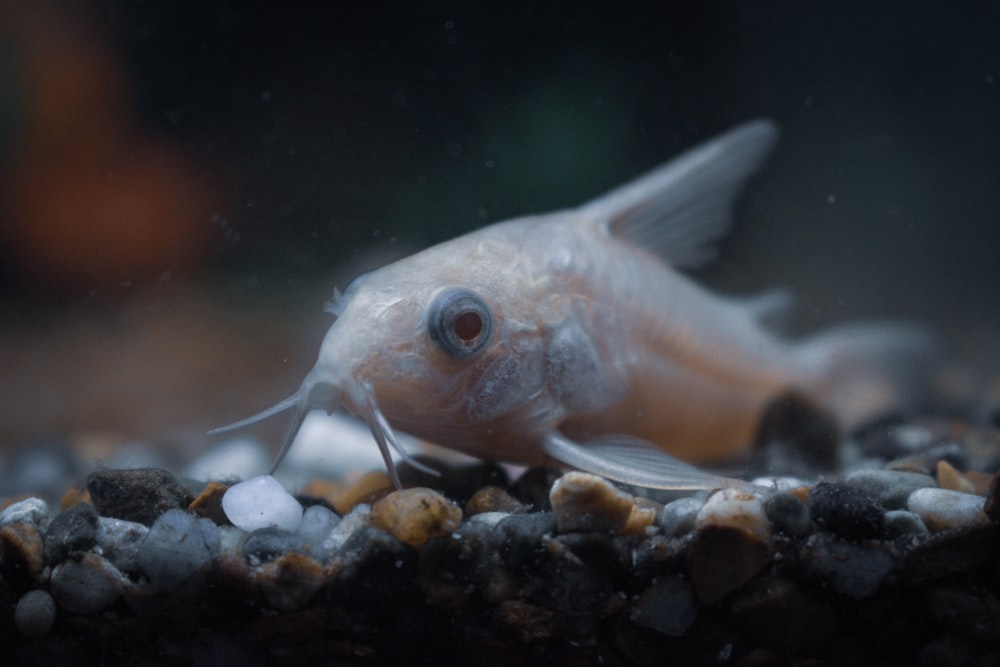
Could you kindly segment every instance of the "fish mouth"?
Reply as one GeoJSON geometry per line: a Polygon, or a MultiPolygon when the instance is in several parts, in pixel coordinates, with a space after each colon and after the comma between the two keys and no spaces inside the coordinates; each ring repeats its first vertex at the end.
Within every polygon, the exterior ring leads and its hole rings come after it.
{"type": "Polygon", "coordinates": [[[409,465],[422,472],[440,477],[440,472],[414,459],[404,448],[378,405],[373,387],[367,382],[334,383],[324,379],[318,379],[313,371],[305,380],[296,393],[255,415],[231,424],[209,431],[209,436],[243,428],[294,408],[294,414],[279,451],[269,471],[273,475],[291,448],[309,412],[315,409],[322,409],[328,414],[342,407],[348,412],[360,416],[367,424],[383,459],[389,477],[396,489],[403,488],[392,454],[392,449],[409,465]]]}

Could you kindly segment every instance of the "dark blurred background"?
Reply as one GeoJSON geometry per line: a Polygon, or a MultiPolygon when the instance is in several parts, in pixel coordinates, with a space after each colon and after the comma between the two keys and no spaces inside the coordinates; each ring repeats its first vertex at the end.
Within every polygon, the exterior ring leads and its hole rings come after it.
{"type": "Polygon", "coordinates": [[[717,261],[697,277],[723,292],[747,293],[777,285],[792,287],[798,296],[798,326],[802,331],[855,316],[926,319],[949,335],[958,357],[976,372],[1000,369],[1000,224],[1000,41],[1000,6],[995,3],[695,2],[633,3],[273,3],[209,0],[113,0],[85,2],[18,0],[0,5],[0,394],[0,446],[66,438],[100,456],[116,443],[137,440],[198,450],[204,429],[255,411],[291,393],[312,363],[328,320],[319,309],[336,282],[342,286],[359,270],[505,217],[578,204],[740,121],[759,116],[775,118],[784,133],[776,153],[739,203],[735,228],[717,261]]]}

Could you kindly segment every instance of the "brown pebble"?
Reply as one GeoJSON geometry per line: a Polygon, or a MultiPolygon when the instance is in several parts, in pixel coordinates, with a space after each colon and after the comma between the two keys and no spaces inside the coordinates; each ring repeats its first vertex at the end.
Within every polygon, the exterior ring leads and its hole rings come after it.
{"type": "Polygon", "coordinates": [[[495,486],[486,486],[475,493],[468,501],[465,508],[466,514],[470,516],[490,512],[518,513],[524,511],[525,506],[504,490],[495,486]]]}
{"type": "Polygon", "coordinates": [[[36,578],[41,571],[44,564],[44,544],[41,536],[35,526],[29,522],[19,521],[7,525],[0,529],[0,554],[3,554],[3,564],[26,574],[32,578],[36,578]]]}
{"type": "Polygon", "coordinates": [[[399,540],[413,547],[420,547],[432,538],[452,533],[458,526],[462,518],[462,509],[439,493],[430,489],[419,487],[390,493],[372,506],[370,520],[372,525],[390,533],[399,540]]]}
{"type": "Polygon", "coordinates": [[[84,503],[93,504],[88,490],[75,487],[70,487],[63,495],[60,501],[60,510],[64,511],[82,502],[84,503]]]}
{"type": "Polygon", "coordinates": [[[500,602],[494,614],[494,623],[517,633],[521,641],[526,642],[550,638],[554,633],[554,612],[547,609],[524,602],[515,600],[500,602]]]}
{"type": "Polygon", "coordinates": [[[557,479],[550,492],[550,498],[559,532],[582,531],[617,531],[625,527],[633,510],[634,504],[632,497],[620,491],[605,479],[588,473],[578,472],[570,472],[557,479]]]}
{"type": "Polygon", "coordinates": [[[975,494],[982,496],[986,495],[993,479],[994,475],[974,470],[966,470],[963,474],[973,485],[975,494]]]}
{"type": "Polygon", "coordinates": [[[315,498],[328,503],[330,507],[334,507],[335,500],[341,496],[347,488],[344,483],[321,479],[313,479],[304,485],[299,492],[300,496],[315,498]]]}
{"type": "Polygon", "coordinates": [[[639,501],[646,500],[641,498],[636,498],[628,518],[624,526],[619,529],[618,533],[624,535],[646,535],[646,529],[654,524],[660,511],[655,507],[647,505],[639,501]]]}
{"type": "Polygon", "coordinates": [[[306,606],[324,583],[324,571],[322,566],[312,558],[295,552],[290,552],[277,559],[261,565],[254,574],[254,580],[272,607],[279,611],[287,612],[296,611],[306,606]]]}
{"type": "Polygon", "coordinates": [[[372,503],[386,496],[394,490],[392,482],[383,470],[368,472],[337,496],[332,499],[332,504],[337,513],[343,516],[350,512],[356,505],[372,503]]]}
{"type": "Polygon", "coordinates": [[[218,525],[232,525],[222,508],[222,498],[229,486],[217,481],[209,481],[200,493],[188,507],[188,511],[202,517],[208,518],[218,525]]]}
{"type": "Polygon", "coordinates": [[[940,488],[967,493],[976,493],[974,484],[970,481],[949,463],[944,460],[937,461],[936,471],[938,484],[940,488]]]}

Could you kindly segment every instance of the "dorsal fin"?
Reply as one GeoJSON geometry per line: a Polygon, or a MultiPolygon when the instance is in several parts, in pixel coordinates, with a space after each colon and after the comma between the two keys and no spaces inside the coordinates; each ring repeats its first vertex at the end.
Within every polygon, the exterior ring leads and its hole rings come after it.
{"type": "Polygon", "coordinates": [[[770,120],[756,120],[741,125],[684,153],[661,167],[583,206],[580,211],[611,234],[631,241],[653,252],[673,266],[687,268],[699,266],[714,256],[714,245],[729,229],[732,202],[742,185],[760,165],[774,144],[778,134],[776,126],[770,120]]]}

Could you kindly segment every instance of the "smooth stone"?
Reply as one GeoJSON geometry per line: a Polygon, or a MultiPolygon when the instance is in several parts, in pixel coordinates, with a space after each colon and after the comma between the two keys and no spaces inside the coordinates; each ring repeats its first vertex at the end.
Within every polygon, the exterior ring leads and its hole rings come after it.
{"type": "Polygon", "coordinates": [[[627,523],[634,504],[632,497],[622,492],[605,479],[588,473],[578,472],[569,472],[556,480],[551,489],[549,497],[559,532],[582,531],[617,531],[623,528],[627,523]]]}
{"type": "Polygon", "coordinates": [[[96,533],[96,540],[97,552],[104,557],[122,572],[133,574],[140,572],[139,557],[140,547],[150,529],[141,523],[106,517],[99,517],[96,533]]]}
{"type": "Polygon", "coordinates": [[[946,460],[942,460],[937,462],[936,473],[939,488],[973,494],[976,492],[975,485],[946,460]]]}
{"type": "Polygon", "coordinates": [[[94,472],[87,478],[87,487],[98,513],[103,516],[138,522],[150,526],[165,512],[171,509],[186,509],[194,498],[176,479],[173,475],[163,470],[154,468],[142,468],[122,470],[102,469],[94,472]]]}
{"type": "Polygon", "coordinates": [[[877,469],[866,469],[854,472],[846,477],[845,483],[861,490],[875,497],[885,509],[905,509],[908,496],[917,489],[937,486],[933,477],[924,473],[877,469]]]}
{"type": "Polygon", "coordinates": [[[39,498],[31,497],[12,504],[0,511],[0,526],[16,522],[26,521],[43,528],[47,526],[49,515],[49,509],[47,503],[39,498]]]}
{"type": "Polygon", "coordinates": [[[906,510],[893,510],[886,513],[884,532],[886,537],[895,541],[897,545],[904,548],[913,547],[921,543],[930,536],[930,532],[923,520],[917,515],[906,510]]]}
{"type": "Polygon", "coordinates": [[[696,518],[694,539],[691,546],[690,566],[689,573],[699,604],[705,607],[718,601],[746,583],[765,567],[770,560],[771,548],[771,529],[761,499],[755,494],[737,488],[726,488],[710,496],[696,518]]]}
{"type": "Polygon", "coordinates": [[[987,523],[989,519],[984,510],[985,499],[980,496],[944,489],[928,488],[915,491],[910,495],[907,504],[908,509],[919,516],[932,531],[969,526],[987,523]]]}
{"type": "Polygon", "coordinates": [[[314,505],[306,508],[296,534],[300,542],[300,548],[304,554],[309,555],[321,562],[325,561],[333,554],[322,547],[326,541],[343,519],[329,509],[320,505],[314,505]]]}
{"type": "Polygon", "coordinates": [[[893,567],[893,558],[877,544],[857,544],[828,533],[815,533],[799,549],[799,566],[804,572],[807,579],[813,580],[816,584],[828,586],[836,592],[856,600],[868,598],[876,593],[893,567]]]}
{"type": "Polygon", "coordinates": [[[45,553],[47,561],[51,564],[57,563],[64,559],[72,551],[85,551],[91,548],[96,542],[96,535],[98,523],[98,513],[92,505],[84,503],[80,503],[59,514],[51,520],[45,538],[45,553]]]}
{"type": "Polygon", "coordinates": [[[802,537],[807,535],[811,532],[812,524],[808,507],[794,494],[786,492],[778,492],[767,497],[764,502],[764,511],[776,530],[787,535],[802,537]]]}
{"type": "Polygon", "coordinates": [[[843,482],[821,482],[813,487],[809,495],[810,518],[823,528],[847,539],[856,540],[876,537],[881,534],[884,522],[884,510],[876,496],[861,489],[843,482]]]}
{"type": "Polygon", "coordinates": [[[297,529],[303,514],[302,505],[272,476],[266,475],[248,480],[231,486],[225,493],[222,500],[222,507],[229,520],[236,526],[249,532],[262,528],[272,527],[291,532],[297,529]]]}
{"type": "Polygon", "coordinates": [[[266,527],[254,531],[247,536],[242,548],[244,556],[249,563],[253,565],[273,560],[291,551],[301,549],[301,540],[296,534],[273,527],[266,527]]]}
{"type": "Polygon", "coordinates": [[[667,575],[657,579],[643,592],[631,613],[630,617],[635,624],[671,637],[681,637],[693,623],[697,614],[694,596],[691,586],[687,579],[680,575],[667,575]]]}
{"type": "Polygon", "coordinates": [[[487,486],[482,488],[473,495],[466,504],[465,511],[466,515],[471,516],[479,514],[494,512],[511,513],[525,511],[524,505],[504,490],[495,486],[487,486]]]}
{"type": "Polygon", "coordinates": [[[321,545],[320,549],[324,553],[334,554],[341,550],[354,533],[371,525],[371,506],[364,504],[358,504],[346,515],[341,520],[321,545]]]}
{"type": "Polygon", "coordinates": [[[8,579],[36,579],[41,572],[45,564],[44,549],[44,542],[35,524],[27,521],[18,521],[3,526],[0,530],[0,562],[8,579]]]}
{"type": "Polygon", "coordinates": [[[656,523],[662,529],[665,536],[670,537],[679,536],[691,532],[694,528],[696,519],[704,504],[704,500],[692,497],[685,497],[673,501],[665,505],[660,513],[656,523]]]}
{"type": "Polygon", "coordinates": [[[438,536],[451,534],[460,524],[462,517],[462,511],[460,507],[439,493],[430,489],[417,487],[393,492],[375,503],[372,507],[370,519],[372,525],[388,532],[402,542],[413,547],[421,547],[429,540],[438,536]]]}
{"type": "Polygon", "coordinates": [[[30,639],[37,639],[45,636],[50,631],[54,624],[56,615],[56,604],[50,593],[44,590],[38,589],[27,592],[18,600],[14,613],[15,625],[21,636],[30,639]]]}
{"type": "Polygon", "coordinates": [[[50,586],[51,593],[60,608],[72,614],[84,615],[98,613],[108,608],[116,601],[128,582],[125,576],[104,558],[92,553],[75,552],[72,556],[55,567],[52,571],[50,586]]]}
{"type": "Polygon", "coordinates": [[[303,554],[293,552],[285,554],[276,560],[261,565],[256,571],[253,578],[270,605],[278,611],[287,612],[296,611],[306,606],[324,583],[324,568],[315,560],[303,554]]]}
{"type": "Polygon", "coordinates": [[[211,520],[218,525],[225,525],[230,523],[222,507],[222,500],[229,486],[217,481],[211,481],[206,484],[188,507],[188,511],[197,515],[211,520]]]}
{"type": "Polygon", "coordinates": [[[139,565],[155,586],[166,588],[178,585],[203,568],[221,552],[221,540],[217,526],[208,519],[199,518],[178,508],[166,512],[153,524],[142,543],[139,552],[139,565]]]}

